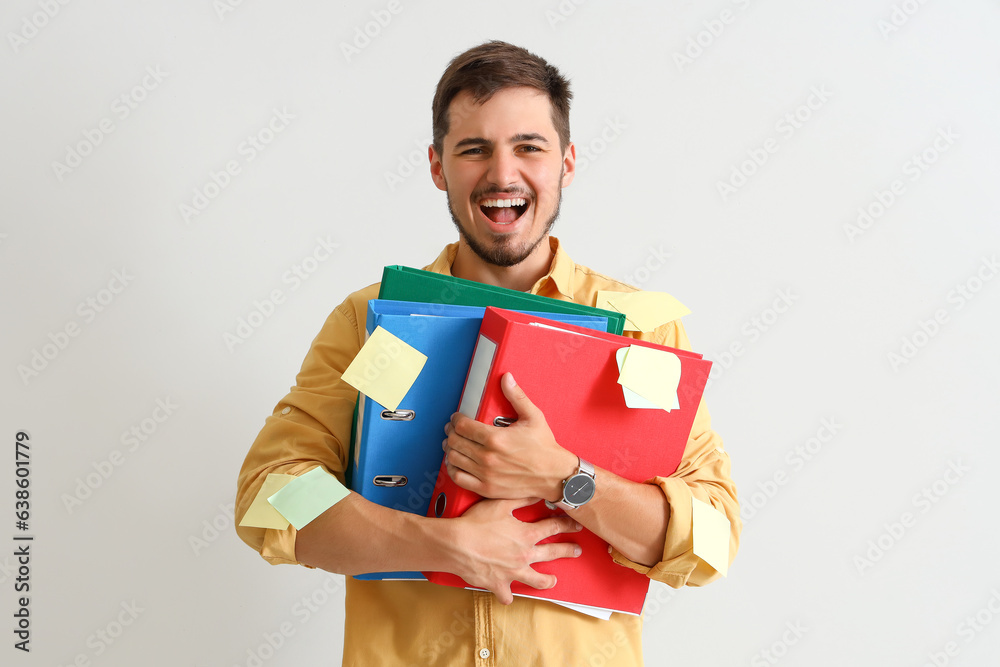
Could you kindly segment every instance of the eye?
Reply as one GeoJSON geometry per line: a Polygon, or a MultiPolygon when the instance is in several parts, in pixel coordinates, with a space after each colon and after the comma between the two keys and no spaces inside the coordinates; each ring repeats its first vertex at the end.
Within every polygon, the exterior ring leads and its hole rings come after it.
{"type": "Polygon", "coordinates": [[[542,152],[542,149],[536,146],[532,145],[525,145],[519,148],[523,152],[533,153],[538,152],[542,152]]]}
{"type": "Polygon", "coordinates": [[[480,147],[473,147],[462,151],[459,155],[482,155],[486,152],[480,147]]]}

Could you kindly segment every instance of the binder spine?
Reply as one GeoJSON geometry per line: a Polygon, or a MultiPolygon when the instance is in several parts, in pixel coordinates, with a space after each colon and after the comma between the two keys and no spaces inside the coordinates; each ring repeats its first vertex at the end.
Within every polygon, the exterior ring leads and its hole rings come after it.
{"type": "Polygon", "coordinates": [[[472,419],[476,419],[496,353],[497,343],[480,333],[470,366],[458,411],[472,419]]]}
{"type": "Polygon", "coordinates": [[[361,438],[363,431],[363,427],[364,415],[366,407],[366,399],[365,394],[358,392],[357,422],[355,432],[354,452],[355,456],[354,464],[355,472],[360,465],[361,453],[361,438]]]}

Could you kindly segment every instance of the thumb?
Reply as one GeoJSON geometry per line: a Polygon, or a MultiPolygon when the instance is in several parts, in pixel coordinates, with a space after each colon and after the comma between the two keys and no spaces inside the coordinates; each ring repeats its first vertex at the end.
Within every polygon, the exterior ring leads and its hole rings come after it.
{"type": "Polygon", "coordinates": [[[519,418],[525,418],[530,419],[538,414],[539,410],[530,400],[520,386],[516,384],[512,374],[508,372],[502,376],[501,381],[502,391],[517,413],[519,418]]]}

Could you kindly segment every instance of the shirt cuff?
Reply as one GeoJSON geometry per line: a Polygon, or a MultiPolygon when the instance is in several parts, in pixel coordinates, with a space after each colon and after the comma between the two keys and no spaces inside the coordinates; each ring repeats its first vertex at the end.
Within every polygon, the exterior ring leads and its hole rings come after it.
{"type": "MultiPolygon", "coordinates": [[[[655,484],[661,488],[670,508],[670,517],[665,535],[662,561],[650,567],[632,561],[615,549],[610,549],[614,562],[675,588],[691,585],[696,586],[706,584],[720,576],[714,569],[693,553],[692,508],[692,489],[686,482],[678,478],[655,477],[645,483],[655,484]]],[[[705,502],[712,502],[705,491],[704,498],[705,502]]]]}
{"type": "Polygon", "coordinates": [[[272,565],[287,564],[300,564],[295,558],[295,541],[296,531],[294,527],[290,526],[284,530],[272,529],[266,529],[260,552],[261,557],[272,565]]]}
{"type": "MultiPolygon", "coordinates": [[[[312,569],[316,568],[299,562],[296,557],[296,540],[297,532],[294,526],[290,525],[284,529],[277,529],[271,528],[263,529],[263,536],[260,543],[259,553],[264,560],[273,565],[288,564],[297,564],[312,569]]],[[[303,464],[297,464],[281,471],[287,474],[299,475],[317,466],[317,462],[308,462],[303,464]]],[[[319,464],[325,471],[330,472],[325,465],[319,464]]],[[[340,475],[334,476],[343,483],[340,475]]]]}

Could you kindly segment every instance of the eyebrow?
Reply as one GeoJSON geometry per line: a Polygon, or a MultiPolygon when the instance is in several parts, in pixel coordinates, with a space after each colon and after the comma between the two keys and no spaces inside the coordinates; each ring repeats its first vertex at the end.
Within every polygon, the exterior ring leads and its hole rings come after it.
{"type": "Polygon", "coordinates": [[[548,140],[540,134],[536,133],[523,133],[515,135],[511,138],[512,142],[539,141],[548,144],[548,140]]]}
{"type": "MultiPolygon", "coordinates": [[[[549,144],[549,142],[543,135],[536,133],[519,133],[510,138],[511,143],[525,142],[535,141],[549,144]]],[[[492,146],[494,142],[481,137],[468,137],[457,142],[455,146],[456,149],[468,146],[479,146],[481,145],[492,146]]]]}

